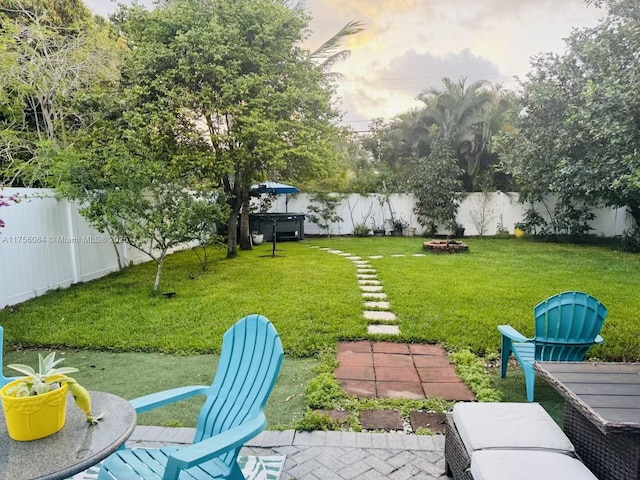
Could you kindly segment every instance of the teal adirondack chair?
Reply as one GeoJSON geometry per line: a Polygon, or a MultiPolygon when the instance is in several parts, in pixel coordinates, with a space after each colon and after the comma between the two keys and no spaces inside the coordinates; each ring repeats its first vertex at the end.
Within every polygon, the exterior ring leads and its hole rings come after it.
{"type": "Polygon", "coordinates": [[[534,361],[582,361],[588,349],[594,344],[603,342],[603,338],[599,335],[607,314],[607,308],[595,298],[585,293],[573,291],[568,291],[555,295],[540,303],[534,308],[535,328],[535,336],[531,338],[526,337],[509,325],[501,325],[497,327],[502,336],[501,363],[501,377],[505,378],[509,357],[512,352],[524,371],[527,399],[530,403],[534,401],[534,388],[535,378],[533,366],[534,361]]]}
{"type": "Polygon", "coordinates": [[[276,381],[283,357],[283,350],[279,336],[272,324],[264,316],[250,315],[239,321],[224,334],[221,355],[214,380],[211,386],[195,386],[178,388],[145,396],[131,401],[138,413],[201,394],[207,397],[199,415],[193,445],[179,447],[175,446],[158,449],[121,449],[106,459],[101,468],[98,480],[159,479],[167,480],[188,479],[215,479],[245,480],[237,462],[238,452],[244,443],[266,428],[266,420],[263,409],[276,381]]]}

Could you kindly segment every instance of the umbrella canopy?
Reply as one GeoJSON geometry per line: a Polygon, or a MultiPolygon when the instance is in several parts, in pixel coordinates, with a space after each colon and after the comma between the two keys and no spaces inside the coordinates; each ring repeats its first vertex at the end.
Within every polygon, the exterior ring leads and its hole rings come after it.
{"type": "Polygon", "coordinates": [[[296,187],[280,183],[268,181],[268,182],[258,184],[251,187],[251,190],[258,193],[285,194],[292,194],[300,192],[296,187]]]}

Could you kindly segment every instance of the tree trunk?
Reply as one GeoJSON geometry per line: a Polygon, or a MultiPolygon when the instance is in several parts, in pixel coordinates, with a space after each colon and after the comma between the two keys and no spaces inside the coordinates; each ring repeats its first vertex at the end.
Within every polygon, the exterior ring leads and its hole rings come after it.
{"type": "Polygon", "coordinates": [[[250,235],[249,214],[250,200],[248,196],[242,203],[242,207],[240,219],[240,233],[239,244],[241,250],[252,250],[252,244],[250,235]]]}
{"type": "Polygon", "coordinates": [[[635,201],[630,201],[627,206],[628,210],[635,222],[635,227],[636,231],[640,231],[640,203],[635,201]]]}
{"type": "Polygon", "coordinates": [[[227,226],[227,234],[228,238],[227,245],[227,258],[236,258],[238,254],[237,248],[238,232],[238,217],[241,207],[241,199],[235,198],[231,203],[231,211],[227,226]]]}
{"type": "Polygon", "coordinates": [[[156,294],[158,293],[161,278],[163,263],[167,253],[167,248],[163,249],[158,260],[157,261],[157,270],[153,289],[153,293],[156,294]]]}
{"type": "Polygon", "coordinates": [[[114,248],[118,264],[118,271],[122,271],[124,267],[120,254],[118,247],[118,243],[115,240],[115,238],[111,233],[110,229],[107,227],[105,227],[105,231],[109,236],[111,240],[111,242],[114,248]]]}

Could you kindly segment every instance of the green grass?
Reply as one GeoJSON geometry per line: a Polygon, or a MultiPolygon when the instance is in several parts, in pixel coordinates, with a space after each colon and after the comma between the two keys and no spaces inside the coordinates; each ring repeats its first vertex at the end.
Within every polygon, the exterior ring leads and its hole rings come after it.
{"type": "MultiPolygon", "coordinates": [[[[156,265],[139,265],[102,279],[58,291],[0,311],[0,323],[5,328],[6,362],[32,363],[30,348],[63,350],[68,357],[67,365],[83,369],[77,378],[90,389],[108,391],[130,398],[183,384],[209,384],[224,331],[244,315],[260,312],[272,321],[280,333],[287,357],[281,376],[268,405],[267,413],[271,426],[292,426],[303,415],[306,405],[301,395],[313,375],[314,356],[341,341],[368,337],[353,263],[312,246],[331,247],[366,258],[380,254],[384,258],[368,260],[376,269],[398,319],[402,334],[398,341],[442,343],[451,350],[469,349],[477,354],[495,357],[499,346],[498,324],[510,324],[525,334],[533,334],[532,308],[546,297],[565,290],[583,290],[597,297],[610,309],[602,333],[606,343],[590,350],[589,356],[611,361],[640,361],[640,322],[636,321],[639,310],[640,256],[600,246],[543,243],[510,239],[467,239],[471,252],[463,254],[422,254],[423,238],[333,238],[281,243],[278,257],[270,257],[271,245],[264,245],[233,260],[224,259],[224,252],[217,250],[208,271],[202,272],[194,253],[184,251],[167,258],[161,291],[177,291],[174,298],[149,295],[156,265]]],[[[193,404],[142,417],[141,424],[192,425],[198,405],[193,404]]],[[[493,371],[491,385],[502,394],[503,401],[525,401],[524,383],[518,368],[511,368],[507,380],[500,380],[493,371]]],[[[544,382],[537,382],[536,397],[559,420],[562,401],[544,382]]]]}
{"type": "Polygon", "coordinates": [[[271,245],[241,253],[241,259],[225,260],[223,252],[218,251],[207,272],[201,272],[197,257],[191,252],[181,252],[167,258],[161,290],[178,292],[175,297],[149,296],[155,272],[155,264],[149,263],[132,267],[123,272],[92,282],[53,292],[11,308],[0,311],[0,323],[5,327],[6,342],[27,347],[64,347],[119,351],[156,351],[168,353],[219,353],[223,333],[240,318],[251,313],[261,313],[273,322],[280,334],[287,355],[297,357],[307,357],[345,337],[362,338],[366,331],[353,265],[345,260],[294,242],[282,245],[279,257],[261,257],[271,253],[271,245]]]}
{"type": "Polygon", "coordinates": [[[591,349],[588,355],[611,361],[640,361],[640,322],[636,321],[640,306],[640,296],[637,291],[640,280],[640,255],[620,252],[603,247],[583,245],[553,244],[511,239],[465,238],[471,249],[467,254],[429,254],[423,258],[411,256],[422,252],[422,238],[336,239],[313,242],[363,256],[384,255],[382,259],[371,259],[399,321],[403,341],[439,342],[451,349],[469,348],[480,355],[498,351],[500,338],[495,327],[500,324],[510,324],[526,335],[533,335],[533,306],[559,291],[580,290],[592,294],[608,307],[609,313],[602,332],[606,344],[591,349]],[[410,255],[405,257],[391,257],[392,253],[410,255]]]}
{"type": "MultiPolygon", "coordinates": [[[[57,356],[66,358],[61,365],[76,367],[80,371],[70,375],[88,389],[112,393],[128,399],[172,388],[188,385],[210,385],[218,362],[216,354],[179,356],[156,353],[139,353],[131,352],[119,353],[88,351],[59,350],[57,356]]],[[[302,394],[306,386],[315,375],[312,370],[319,362],[313,359],[285,359],[277,382],[265,408],[270,428],[290,427],[304,415],[307,406],[302,394]]],[[[194,427],[204,396],[166,406],[138,416],[138,423],[144,425],[184,426],[194,427]]],[[[6,376],[19,375],[6,367],[7,363],[22,363],[37,366],[37,352],[32,350],[7,351],[4,360],[6,376]]]]}

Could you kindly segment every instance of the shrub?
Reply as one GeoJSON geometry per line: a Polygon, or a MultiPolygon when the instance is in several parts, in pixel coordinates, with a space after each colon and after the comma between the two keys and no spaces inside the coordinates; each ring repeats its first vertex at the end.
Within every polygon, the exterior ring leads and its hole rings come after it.
{"type": "Polygon", "coordinates": [[[490,387],[490,380],[486,373],[484,363],[468,350],[463,350],[449,354],[450,358],[455,364],[456,372],[471,389],[479,401],[486,402],[497,402],[501,401],[501,396],[499,392],[490,387]]]}
{"type": "Polygon", "coordinates": [[[305,392],[305,397],[310,408],[315,409],[332,409],[337,408],[342,400],[346,399],[346,395],[335,378],[332,373],[323,373],[312,379],[305,392]]]}

